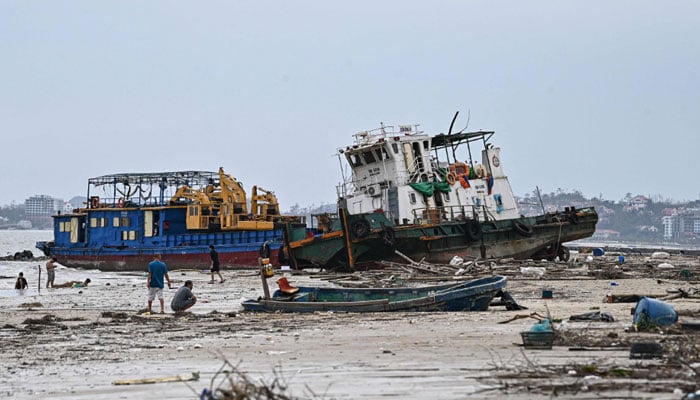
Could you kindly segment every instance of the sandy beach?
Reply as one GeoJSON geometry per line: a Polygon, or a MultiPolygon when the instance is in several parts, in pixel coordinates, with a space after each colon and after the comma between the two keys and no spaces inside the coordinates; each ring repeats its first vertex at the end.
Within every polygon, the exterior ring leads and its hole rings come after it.
{"type": "MultiPolygon", "coordinates": [[[[147,303],[144,273],[95,274],[90,288],[50,289],[2,298],[0,396],[18,399],[122,399],[143,398],[196,399],[204,388],[221,386],[224,376],[219,372],[225,359],[254,382],[281,382],[289,397],[336,399],[367,398],[439,399],[490,398],[629,398],[678,399],[688,392],[699,388],[697,351],[687,367],[677,366],[668,358],[645,360],[630,359],[630,343],[642,340],[673,344],[682,339],[697,350],[698,334],[682,332],[675,327],[648,332],[631,331],[633,303],[605,303],[608,293],[663,294],[678,288],[695,289],[698,281],[674,279],[681,267],[698,267],[698,258],[672,256],[676,271],[650,269],[642,278],[622,271],[611,288],[611,279],[592,272],[597,266],[578,263],[549,263],[542,278],[512,273],[506,290],[528,310],[508,311],[499,305],[484,312],[433,313],[367,313],[262,314],[243,312],[240,300],[264,295],[257,272],[224,270],[225,283],[208,284],[209,276],[202,271],[171,271],[175,288],[166,291],[166,315],[143,315],[147,303]],[[523,349],[520,332],[528,330],[536,320],[529,317],[498,323],[533,313],[552,316],[561,335],[552,350],[523,349]],[[187,278],[194,282],[194,293],[202,300],[185,316],[175,316],[168,305],[176,290],[187,278]],[[115,385],[114,381],[191,375],[194,371],[200,375],[197,381],[115,385]],[[608,312],[616,322],[568,322],[570,316],[593,311],[608,312]],[[542,290],[552,290],[553,299],[542,299],[542,290]]],[[[671,300],[682,321],[699,317],[700,299],[692,297],[671,300]]],[[[311,270],[287,275],[294,285],[332,285],[311,270]]],[[[491,264],[478,273],[509,272],[523,265],[507,267],[491,264]]],[[[614,265],[613,256],[597,265],[614,265]]]]}

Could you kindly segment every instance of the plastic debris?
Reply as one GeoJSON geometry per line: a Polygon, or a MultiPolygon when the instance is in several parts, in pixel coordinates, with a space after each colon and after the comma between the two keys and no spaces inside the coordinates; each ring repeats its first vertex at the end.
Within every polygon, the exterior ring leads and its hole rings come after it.
{"type": "Polygon", "coordinates": [[[678,321],[678,315],[672,305],[663,301],[646,297],[642,297],[637,303],[634,313],[634,324],[638,326],[668,326],[674,324],[678,321]]]}
{"type": "Polygon", "coordinates": [[[521,274],[530,276],[534,276],[540,278],[543,276],[546,271],[547,270],[543,267],[520,267],[520,270],[521,274]]]}

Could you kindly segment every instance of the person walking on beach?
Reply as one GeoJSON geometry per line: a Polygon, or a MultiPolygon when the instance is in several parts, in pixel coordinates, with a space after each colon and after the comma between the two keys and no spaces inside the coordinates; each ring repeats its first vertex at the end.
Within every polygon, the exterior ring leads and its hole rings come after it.
{"type": "Polygon", "coordinates": [[[55,270],[56,266],[57,258],[56,256],[52,256],[46,263],[47,277],[46,288],[50,288],[49,287],[53,288],[55,277],[55,270]]]}
{"type": "Polygon", "coordinates": [[[210,273],[211,271],[211,279],[210,283],[215,283],[214,274],[217,273],[220,279],[220,283],[224,283],[225,281],[220,272],[220,264],[218,254],[215,249],[213,245],[210,245],[211,268],[210,273]]]}
{"type": "Polygon", "coordinates": [[[193,284],[191,280],[186,280],[183,286],[179,288],[171,302],[171,308],[174,312],[178,313],[183,312],[193,306],[196,302],[197,298],[192,292],[193,284]]]}
{"type": "Polygon", "coordinates": [[[161,254],[155,254],[153,261],[150,262],[148,266],[148,278],[147,282],[148,294],[148,313],[152,313],[152,303],[155,298],[158,297],[160,304],[160,313],[164,315],[164,300],[163,296],[164,278],[167,280],[168,288],[171,288],[171,285],[166,264],[161,261],[161,254]]]}
{"type": "Polygon", "coordinates": [[[28,288],[28,284],[26,280],[23,275],[23,272],[20,272],[15,285],[15,289],[19,289],[21,290],[26,289],[28,288]]]}

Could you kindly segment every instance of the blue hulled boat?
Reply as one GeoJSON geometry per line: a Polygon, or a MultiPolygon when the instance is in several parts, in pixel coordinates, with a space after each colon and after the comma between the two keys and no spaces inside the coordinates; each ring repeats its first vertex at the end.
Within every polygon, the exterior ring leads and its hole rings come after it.
{"type": "Polygon", "coordinates": [[[38,242],[36,246],[48,256],[56,256],[62,265],[115,271],[142,270],[156,253],[160,253],[170,269],[208,267],[210,263],[209,246],[215,246],[222,266],[247,267],[258,267],[258,257],[270,257],[274,260],[281,244],[284,224],[304,225],[299,218],[281,216],[277,199],[273,192],[254,186],[248,207],[246,192],[240,182],[220,168],[218,172],[188,171],[153,173],[128,173],[108,175],[88,179],[87,205],[70,213],[54,215],[54,241],[38,242]]]}
{"type": "Polygon", "coordinates": [[[246,300],[242,304],[244,309],[250,311],[279,312],[311,312],[322,311],[345,312],[439,311],[486,311],[492,300],[506,285],[507,279],[502,276],[493,276],[455,284],[448,284],[411,288],[357,288],[285,287],[284,281],[269,299],[262,298],[246,300]]]}

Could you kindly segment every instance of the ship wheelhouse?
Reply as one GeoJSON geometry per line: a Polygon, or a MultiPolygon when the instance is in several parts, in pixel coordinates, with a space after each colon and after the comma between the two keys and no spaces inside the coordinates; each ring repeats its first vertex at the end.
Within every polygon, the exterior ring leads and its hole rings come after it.
{"type": "Polygon", "coordinates": [[[350,176],[345,177],[338,193],[341,204],[351,214],[381,211],[396,224],[433,223],[455,219],[500,219],[517,218],[519,214],[508,179],[503,173],[500,157],[500,149],[492,147],[488,142],[494,132],[474,132],[429,136],[420,131],[417,125],[400,125],[397,130],[390,126],[382,126],[378,129],[360,132],[354,135],[355,141],[353,145],[338,149],[338,155],[344,157],[351,170],[350,176]],[[480,162],[472,158],[472,146],[479,141],[482,148],[480,162]]]}

